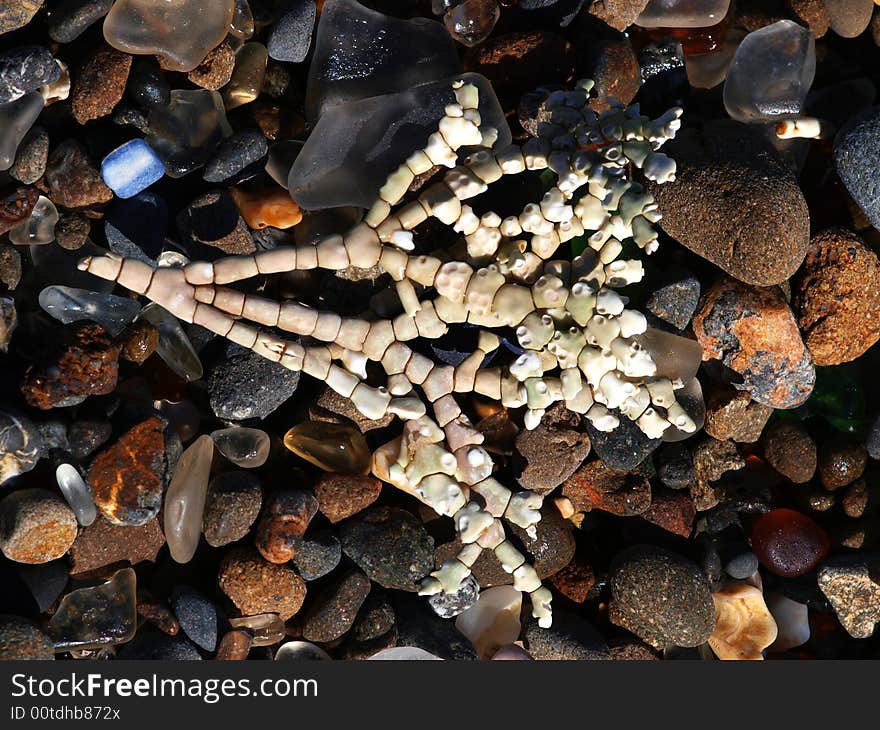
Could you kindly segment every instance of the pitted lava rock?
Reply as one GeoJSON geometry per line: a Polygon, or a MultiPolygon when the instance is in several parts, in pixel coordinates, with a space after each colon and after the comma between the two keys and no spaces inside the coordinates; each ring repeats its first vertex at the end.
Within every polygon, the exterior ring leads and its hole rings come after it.
{"type": "Polygon", "coordinates": [[[71,399],[84,396],[110,394],[116,389],[118,375],[118,361],[120,346],[114,343],[103,328],[94,323],[80,323],[65,330],[61,342],[50,345],[48,350],[26,373],[22,391],[28,404],[44,410],[68,404],[71,399]]]}

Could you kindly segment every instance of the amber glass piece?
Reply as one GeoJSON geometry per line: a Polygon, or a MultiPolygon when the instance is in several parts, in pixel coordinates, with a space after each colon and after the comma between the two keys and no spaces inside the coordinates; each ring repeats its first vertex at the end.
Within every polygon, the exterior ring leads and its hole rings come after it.
{"type": "Polygon", "coordinates": [[[285,434],[284,445],[291,451],[307,461],[326,471],[347,474],[366,474],[369,470],[371,453],[363,436],[357,428],[348,425],[320,422],[306,422],[292,428],[285,434]]]}

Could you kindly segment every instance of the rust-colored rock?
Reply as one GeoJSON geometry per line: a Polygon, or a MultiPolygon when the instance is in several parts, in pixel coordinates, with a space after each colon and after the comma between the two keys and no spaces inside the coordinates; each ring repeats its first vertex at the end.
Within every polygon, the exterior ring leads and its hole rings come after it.
{"type": "Polygon", "coordinates": [[[271,563],[285,563],[293,558],[309,523],[318,510],[318,503],[314,496],[305,491],[285,489],[271,493],[264,507],[262,516],[256,529],[255,545],[263,557],[271,563]]]}
{"type": "Polygon", "coordinates": [[[302,220],[302,213],[298,205],[291,198],[288,192],[282,188],[277,186],[261,190],[253,191],[242,188],[232,188],[228,191],[244,220],[250,228],[258,230],[268,227],[287,229],[293,227],[302,220]]]}
{"type": "Polygon", "coordinates": [[[622,31],[632,25],[647,5],[649,0],[592,0],[587,8],[589,13],[597,17],[615,29],[622,31]]]}
{"type": "Polygon", "coordinates": [[[815,382],[815,370],[810,353],[803,342],[795,319],[780,290],[774,287],[762,288],[747,285],[724,276],[705,293],[693,321],[694,334],[703,349],[703,361],[717,361],[740,377],[732,384],[735,388],[747,391],[754,400],[772,408],[789,409],[800,405],[811,395],[815,382]]]}
{"type": "Polygon", "coordinates": [[[729,387],[720,387],[711,391],[707,399],[704,429],[711,436],[719,440],[731,440],[741,443],[754,443],[759,439],[766,423],[772,414],[774,409],[762,404],[752,401],[748,393],[729,387]]]}
{"type": "Polygon", "coordinates": [[[165,541],[158,518],[154,518],[140,526],[124,525],[115,525],[100,516],[92,525],[82,528],[70,550],[71,565],[70,570],[71,576],[86,573],[110,566],[135,565],[144,561],[154,562],[165,541]]]}
{"type": "Polygon", "coordinates": [[[589,102],[590,108],[600,114],[610,108],[609,100],[613,100],[626,105],[632,101],[638,92],[642,82],[640,67],[629,38],[622,38],[618,40],[592,40],[577,47],[578,59],[578,77],[593,79],[595,85],[593,91],[595,98],[589,102]]]}
{"type": "Polygon", "coordinates": [[[267,562],[252,548],[241,548],[229,552],[224,558],[219,569],[218,584],[243,615],[247,616],[265,613],[277,613],[284,620],[289,619],[300,610],[306,595],[306,585],[292,568],[267,562]]]}
{"type": "Polygon", "coordinates": [[[649,509],[643,513],[641,517],[667,531],[685,538],[689,538],[693,529],[693,525],[696,514],[696,508],[693,500],[688,493],[681,491],[675,491],[664,489],[655,489],[649,509]]]}
{"type": "Polygon", "coordinates": [[[247,657],[253,642],[253,638],[250,632],[242,628],[229,630],[220,640],[215,657],[216,660],[227,661],[236,661],[245,660],[247,657]]]}
{"type": "Polygon", "coordinates": [[[91,323],[77,323],[65,329],[60,342],[49,343],[47,351],[27,370],[21,391],[30,405],[44,410],[69,404],[72,400],[83,396],[102,395],[114,392],[117,384],[119,348],[101,326],[91,323]]]}
{"type": "Polygon", "coordinates": [[[773,424],[765,430],[762,440],[766,459],[775,470],[796,484],[808,483],[815,473],[817,466],[817,447],[810,435],[799,421],[781,421],[773,424]]]}
{"type": "Polygon", "coordinates": [[[158,601],[152,601],[139,599],[137,603],[137,613],[169,636],[175,636],[179,633],[180,627],[179,622],[170,609],[165,603],[158,601]]]}
{"type": "Polygon", "coordinates": [[[122,98],[133,60],[133,56],[108,47],[100,49],[89,57],[82,66],[73,88],[71,110],[74,117],[80,124],[109,115],[122,98]]]}
{"type": "Polygon", "coordinates": [[[136,425],[111,446],[103,450],[92,462],[87,477],[96,505],[111,522],[122,525],[144,525],[157,515],[161,506],[163,485],[166,466],[164,429],[166,424],[159,417],[153,416],[136,425]]]}
{"type": "Polygon", "coordinates": [[[0,502],[0,550],[9,559],[24,564],[42,564],[60,558],[67,552],[77,535],[77,521],[73,512],[64,500],[46,489],[28,488],[7,494],[0,502]]]}
{"type": "Polygon", "coordinates": [[[793,304],[804,339],[816,365],[835,365],[858,358],[880,339],[880,258],[865,245],[860,237],[843,228],[834,228],[814,236],[810,243],[805,261],[793,291],[793,304]]]}
{"type": "Polygon", "coordinates": [[[586,512],[596,509],[620,516],[632,516],[644,513],[651,506],[651,487],[649,482],[642,474],[621,472],[610,469],[605,463],[598,459],[583,465],[562,484],[562,494],[569,499],[577,511],[586,512]]]}
{"type": "Polygon", "coordinates": [[[788,0],[789,5],[796,16],[803,21],[817,39],[822,37],[828,32],[830,25],[830,20],[827,9],[823,0],[788,0]]]}
{"type": "Polygon", "coordinates": [[[319,478],[313,489],[319,505],[319,511],[335,524],[365,509],[375,502],[378,498],[382,488],[382,483],[374,477],[369,475],[349,475],[326,473],[319,478]]]}
{"type": "Polygon", "coordinates": [[[567,566],[549,578],[549,583],[558,591],[574,602],[582,603],[588,599],[596,584],[596,577],[591,563],[584,557],[576,555],[567,566]]]}
{"type": "Polygon", "coordinates": [[[39,197],[39,192],[36,188],[19,186],[3,193],[0,197],[0,235],[4,234],[29,217],[39,197]]]}
{"type": "Polygon", "coordinates": [[[721,479],[725,473],[743,468],[746,464],[736,444],[731,441],[722,441],[712,438],[706,438],[693,451],[694,472],[696,479],[689,487],[689,491],[697,511],[705,511],[717,505],[718,497],[711,484],[721,479]]]}

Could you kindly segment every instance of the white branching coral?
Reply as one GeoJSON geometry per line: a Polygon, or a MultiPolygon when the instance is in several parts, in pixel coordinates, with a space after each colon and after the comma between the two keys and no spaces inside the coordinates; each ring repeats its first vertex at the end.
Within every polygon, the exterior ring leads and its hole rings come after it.
{"type": "Polygon", "coordinates": [[[621,416],[632,419],[648,437],[659,438],[669,428],[692,432],[696,426],[674,396],[682,381],[659,375],[653,358],[640,339],[648,323],[615,289],[641,280],[645,272],[640,261],[619,258],[629,240],[649,254],[656,250],[658,211],[651,194],[630,176],[632,166],[657,183],[674,180],[675,163],[658,150],[679,129],[681,109],[673,109],[654,121],[640,114],[638,108],[617,106],[598,117],[587,105],[592,82],[582,80],[574,91],[552,93],[545,103],[547,115],[536,138],[494,153],[496,130],[481,126],[476,86],[459,82],[436,132],[388,178],[364,220],[343,236],[327,236],[318,242],[164,269],[110,254],[81,261],[80,268],[142,294],[184,321],[194,322],[284,366],[322,380],[372,419],[394,414],[404,421],[402,437],[376,450],[373,473],[453,519],[464,549],[422,581],[421,593],[457,592],[482,550],[491,549],[514,579],[514,587],[531,595],[533,614],[543,627],[551,624],[551,595],[527,560],[506,537],[502,519],[535,534],[543,497],[528,491],[513,492],[492,477],[493,463],[479,434],[457,404],[455,393],[477,393],[500,401],[507,408],[525,407],[525,427],[534,429],[551,403],[560,401],[604,432],[615,429],[621,416]],[[403,313],[394,318],[344,317],[294,301],[276,302],[225,286],[255,276],[318,268],[338,271],[350,266],[381,269],[393,278],[403,313]],[[503,176],[550,168],[558,179],[539,202],[526,205],[518,216],[478,215],[466,204],[503,176]],[[457,366],[437,363],[408,346],[418,338],[439,338],[458,322],[480,328],[478,349],[457,366]],[[448,254],[413,255],[413,230],[431,216],[463,235],[466,254],[451,260],[448,254]],[[510,366],[482,367],[486,355],[499,347],[498,328],[513,328],[523,353],[510,366]],[[415,177],[440,164],[451,169],[410,202],[400,205],[415,177]],[[580,256],[556,256],[561,245],[583,235],[589,245],[580,256]],[[380,363],[389,378],[377,388],[366,381],[366,361],[380,363]],[[259,326],[296,334],[300,339],[291,342],[259,326]]]}

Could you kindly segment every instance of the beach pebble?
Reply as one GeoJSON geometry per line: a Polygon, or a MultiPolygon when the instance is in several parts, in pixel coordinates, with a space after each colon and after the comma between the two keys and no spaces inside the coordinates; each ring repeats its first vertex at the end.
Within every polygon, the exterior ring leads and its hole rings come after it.
{"type": "Polygon", "coordinates": [[[213,547],[219,547],[239,540],[248,534],[260,511],[262,503],[262,490],[259,479],[254,475],[244,471],[234,470],[219,474],[212,479],[209,485],[205,508],[203,530],[206,541],[213,547]]]}
{"type": "Polygon", "coordinates": [[[9,172],[12,177],[27,185],[37,182],[45,172],[48,158],[49,144],[49,135],[42,127],[35,126],[27,133],[18,147],[15,160],[9,172]]]}
{"type": "Polygon", "coordinates": [[[832,228],[814,236],[810,243],[805,261],[793,290],[793,307],[806,344],[816,365],[835,365],[857,359],[880,339],[880,261],[875,253],[867,247],[859,236],[843,228],[832,228]]]}
{"type": "Polygon", "coordinates": [[[106,47],[92,54],[81,67],[74,83],[71,98],[72,103],[71,108],[74,117],[81,125],[89,121],[110,115],[117,104],[121,101],[132,64],[132,56],[106,47]]]}
{"type": "Polygon", "coordinates": [[[790,409],[802,404],[813,391],[816,375],[811,356],[802,339],[794,317],[779,289],[750,286],[726,277],[717,282],[705,292],[693,323],[695,335],[703,350],[703,361],[717,361],[738,376],[732,386],[749,393],[753,400],[771,408],[790,409]]]}
{"type": "Polygon", "coordinates": [[[342,555],[341,541],[329,530],[321,531],[313,532],[301,539],[297,545],[293,558],[293,563],[302,578],[307,581],[317,580],[333,571],[340,562],[342,555]]]}
{"type": "Polygon", "coordinates": [[[645,303],[645,308],[652,314],[672,325],[679,330],[684,330],[690,322],[699,303],[701,288],[700,282],[694,275],[687,272],[682,272],[654,289],[645,303]]]}
{"type": "Polygon", "coordinates": [[[382,489],[382,482],[370,475],[353,475],[325,473],[321,475],[313,488],[314,493],[319,503],[319,511],[335,524],[365,509],[378,499],[382,489]]]}
{"type": "Polygon", "coordinates": [[[772,573],[783,577],[792,578],[804,575],[814,568],[827,556],[830,548],[828,539],[825,533],[813,520],[801,513],[791,509],[779,508],[759,516],[752,527],[751,538],[752,548],[763,566],[772,573]]]}
{"type": "Polygon", "coordinates": [[[316,18],[316,5],[314,0],[296,0],[287,4],[287,10],[273,26],[267,42],[267,48],[270,57],[279,61],[295,63],[302,62],[307,56],[310,46],[316,18]]]}
{"type": "Polygon", "coordinates": [[[473,605],[457,616],[455,623],[455,628],[470,640],[480,658],[485,659],[491,658],[500,648],[517,640],[521,631],[520,616],[522,601],[522,593],[510,586],[497,586],[483,591],[473,605]]]}
{"type": "Polygon", "coordinates": [[[0,502],[0,549],[7,558],[17,562],[35,564],[45,563],[61,557],[69,550],[76,537],[78,527],[75,514],[61,498],[44,489],[30,488],[17,491],[7,495],[0,502]]]}
{"type": "Polygon", "coordinates": [[[523,640],[530,656],[537,660],[557,661],[562,660],[605,660],[609,658],[608,647],[602,635],[581,615],[565,609],[554,606],[554,618],[552,626],[547,628],[540,627],[533,618],[526,619],[523,631],[523,640]]]}
{"type": "Polygon", "coordinates": [[[294,394],[299,383],[300,373],[283,368],[253,352],[240,348],[230,349],[226,359],[221,359],[208,371],[207,380],[211,409],[218,418],[237,421],[255,418],[262,419],[277,409],[294,394]]]}
{"type": "Polygon", "coordinates": [[[623,31],[633,24],[648,4],[649,0],[591,0],[587,8],[588,12],[594,15],[618,31],[623,31]]]}
{"type": "Polygon", "coordinates": [[[521,431],[516,440],[516,450],[524,463],[516,479],[521,487],[542,494],[550,492],[571,475],[589,454],[591,446],[590,439],[581,424],[581,417],[558,403],[549,409],[536,429],[521,431]]]}
{"type": "Polygon", "coordinates": [[[287,620],[300,610],[306,595],[306,585],[294,570],[285,566],[273,564],[265,560],[253,548],[237,548],[227,553],[221,562],[218,578],[218,583],[222,591],[228,596],[243,615],[254,615],[264,613],[277,613],[283,620],[287,620]]]}
{"type": "Polygon", "coordinates": [[[228,41],[223,41],[209,53],[199,65],[187,74],[187,78],[196,85],[211,91],[218,91],[228,84],[232,76],[235,66],[235,53],[228,41]]]}
{"type": "Polygon", "coordinates": [[[351,570],[317,597],[303,620],[303,639],[314,642],[328,642],[336,640],[349,631],[361,606],[370,590],[370,581],[360,570],[351,570]]]}
{"type": "Polygon", "coordinates": [[[770,425],[763,434],[762,441],[765,456],[772,467],[796,484],[801,484],[810,481],[815,473],[817,465],[817,446],[800,421],[779,421],[770,425]]]}
{"type": "Polygon", "coordinates": [[[833,157],[836,170],[849,193],[875,228],[880,230],[880,182],[873,173],[880,163],[880,106],[874,106],[850,119],[838,132],[834,140],[833,157]]]}
{"type": "Polygon", "coordinates": [[[139,632],[135,639],[124,646],[120,651],[118,657],[125,660],[178,661],[190,661],[203,659],[197,647],[185,637],[172,637],[158,632],[154,633],[139,632]]]}
{"type": "Polygon", "coordinates": [[[4,34],[18,29],[27,25],[44,4],[44,0],[6,0],[0,4],[0,34],[4,34]]]}
{"type": "Polygon", "coordinates": [[[871,20],[874,9],[874,3],[870,0],[823,0],[826,6],[831,28],[836,34],[845,38],[855,38],[865,31],[871,20]]]}
{"type": "Polygon", "coordinates": [[[113,4],[114,0],[64,0],[52,8],[48,21],[49,36],[56,42],[64,44],[72,42],[91,26],[106,15],[113,4]]]}
{"type": "Polygon", "coordinates": [[[371,580],[384,587],[405,591],[417,591],[417,582],[434,569],[434,541],[415,517],[405,510],[386,507],[375,507],[355,515],[340,526],[340,536],[343,550],[367,575],[371,580]]]}
{"type": "Polygon", "coordinates": [[[22,617],[7,615],[0,615],[0,660],[6,661],[17,660],[54,660],[55,656],[52,640],[32,622],[22,617]]]}
{"type": "Polygon", "coordinates": [[[218,625],[217,610],[213,603],[197,591],[187,586],[177,586],[172,594],[171,603],[174,613],[178,620],[181,628],[188,638],[206,651],[214,651],[217,643],[217,633],[218,625]]]}
{"type": "Polygon", "coordinates": [[[217,183],[229,180],[264,158],[268,152],[268,145],[265,137],[257,130],[244,130],[233,135],[222,142],[215,155],[205,168],[203,175],[204,180],[217,183]]]}
{"type": "Polygon", "coordinates": [[[103,180],[98,169],[91,160],[86,150],[79,141],[70,139],[64,141],[49,154],[44,180],[49,189],[48,195],[57,206],[70,209],[79,208],[110,201],[113,197],[113,193],[103,180]]]}
{"type": "Polygon", "coordinates": [[[660,224],[664,231],[695,253],[707,259],[741,281],[759,286],[769,286],[788,279],[803,262],[809,241],[809,210],[795,178],[769,143],[746,126],[730,120],[706,122],[701,131],[686,128],[663,148],[677,162],[676,182],[649,186],[664,216],[660,224]]]}
{"type": "Polygon", "coordinates": [[[159,552],[166,543],[157,517],[140,526],[116,525],[100,516],[93,524],[80,530],[69,551],[71,575],[86,574],[119,563],[134,565],[145,562],[155,562],[159,552]]]}
{"type": "Polygon", "coordinates": [[[844,437],[837,437],[826,441],[819,450],[818,465],[818,472],[822,485],[831,492],[851,484],[864,473],[867,460],[867,451],[861,443],[844,437]]]}
{"type": "Polygon", "coordinates": [[[272,492],[264,502],[261,518],[257,526],[254,541],[257,548],[265,559],[273,563],[285,563],[293,558],[311,520],[318,511],[318,502],[312,494],[302,490],[283,489],[272,492]]]}
{"type": "Polygon", "coordinates": [[[876,553],[858,553],[831,558],[820,567],[817,574],[819,588],[831,604],[844,629],[854,638],[870,638],[874,632],[875,625],[880,619],[880,585],[874,580],[880,569],[880,559],[876,553]]]}
{"type": "Polygon", "coordinates": [[[758,441],[765,426],[773,412],[772,408],[751,400],[748,392],[738,391],[731,387],[717,387],[711,391],[707,399],[705,430],[710,436],[719,440],[732,440],[739,443],[753,443],[758,441]]]}
{"type": "Polygon", "coordinates": [[[715,628],[715,610],[707,580],[696,564],[663,548],[642,545],[629,548],[618,554],[612,563],[610,576],[611,598],[610,617],[612,622],[634,633],[648,643],[657,647],[672,645],[686,647],[698,646],[707,640],[715,628]]]}
{"type": "Polygon", "coordinates": [[[227,254],[245,254],[254,252],[256,248],[253,238],[230,196],[224,191],[212,191],[199,196],[183,209],[176,219],[178,229],[183,240],[199,243],[214,247],[227,254]]]}
{"type": "Polygon", "coordinates": [[[57,80],[61,74],[61,70],[55,58],[49,50],[40,46],[20,46],[6,51],[0,55],[0,105],[17,100],[28,93],[57,80]]]}

